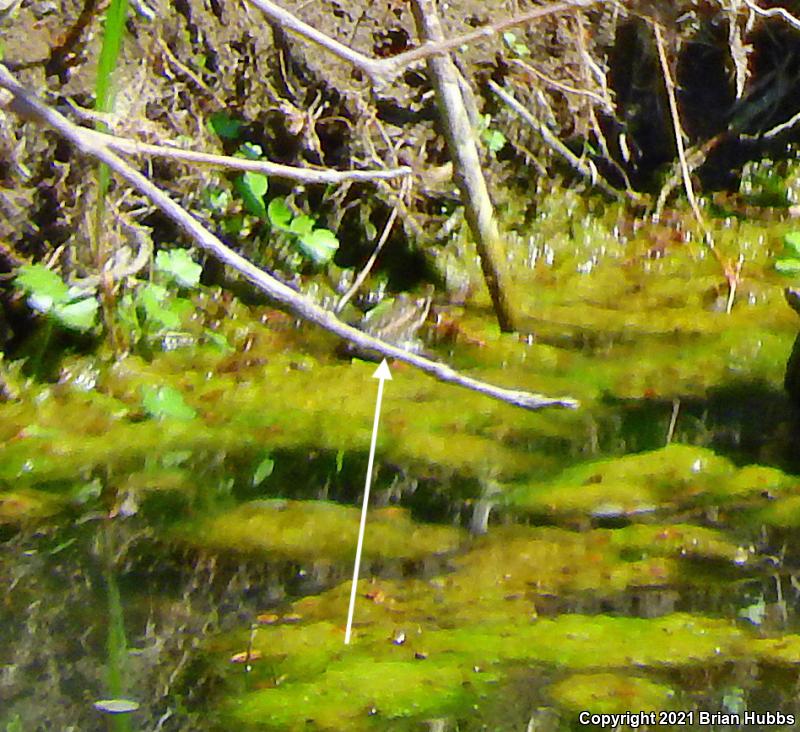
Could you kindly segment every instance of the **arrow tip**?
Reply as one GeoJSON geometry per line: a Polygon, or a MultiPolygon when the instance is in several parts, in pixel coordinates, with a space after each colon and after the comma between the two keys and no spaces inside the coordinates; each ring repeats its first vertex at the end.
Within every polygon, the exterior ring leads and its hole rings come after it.
{"type": "Polygon", "coordinates": [[[381,363],[373,374],[372,378],[383,380],[392,380],[392,377],[386,359],[383,359],[381,363]]]}

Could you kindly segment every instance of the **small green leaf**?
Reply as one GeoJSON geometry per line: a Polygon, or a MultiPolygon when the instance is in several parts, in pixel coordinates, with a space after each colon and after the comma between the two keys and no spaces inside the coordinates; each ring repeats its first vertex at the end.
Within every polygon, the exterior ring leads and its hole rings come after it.
{"type": "Polygon", "coordinates": [[[85,298],[72,303],[62,304],[56,304],[51,311],[52,316],[62,325],[67,328],[80,331],[87,331],[94,327],[96,315],[99,307],[98,301],[94,298],[85,298]]]}
{"type": "Polygon", "coordinates": [[[507,141],[505,136],[501,131],[494,129],[486,129],[483,134],[483,139],[491,153],[498,153],[505,145],[507,141]]]}
{"type": "Polygon", "coordinates": [[[792,231],[784,235],[784,247],[786,253],[796,257],[800,257],[800,231],[792,231]]]}
{"type": "Polygon", "coordinates": [[[135,338],[141,335],[141,325],[132,293],[128,292],[122,296],[116,310],[116,316],[119,322],[131,331],[135,338]]]}
{"type": "Polygon", "coordinates": [[[137,295],[138,303],[144,311],[146,319],[167,329],[177,329],[181,323],[180,313],[168,302],[168,291],[162,286],[152,283],[148,283],[140,289],[137,295]]]}
{"type": "Polygon", "coordinates": [[[221,213],[225,212],[230,204],[231,198],[230,192],[224,189],[217,187],[210,187],[203,190],[203,198],[207,207],[211,210],[217,213],[221,213]]]}
{"type": "Polygon", "coordinates": [[[237,138],[244,123],[231,117],[226,112],[216,112],[211,115],[208,120],[208,129],[222,139],[229,140],[233,140],[237,138]]]}
{"type": "Polygon", "coordinates": [[[250,142],[246,142],[241,144],[237,152],[237,155],[250,160],[260,160],[263,156],[263,148],[259,145],[250,142]]]}
{"type": "Polygon", "coordinates": [[[18,268],[15,283],[28,294],[34,296],[42,303],[49,303],[50,307],[55,303],[66,302],[70,300],[69,289],[57,273],[40,264],[24,265],[18,268]]]}
{"type": "Polygon", "coordinates": [[[102,483],[98,478],[89,482],[84,482],[76,485],[70,492],[70,498],[71,502],[80,505],[84,505],[99,498],[102,494],[102,483]]]}
{"type": "Polygon", "coordinates": [[[775,261],[775,270],[782,274],[793,275],[800,273],[800,259],[794,258],[782,258],[775,261]]]}
{"type": "Polygon", "coordinates": [[[293,217],[291,212],[285,202],[282,198],[275,198],[270,201],[268,208],[268,214],[269,222],[273,227],[287,231],[290,231],[290,225],[293,217]]]}
{"type": "Polygon", "coordinates": [[[169,386],[143,387],[142,405],[149,416],[157,419],[170,418],[184,421],[188,421],[196,417],[196,412],[193,408],[186,404],[180,392],[169,386]]]}
{"type": "Polygon", "coordinates": [[[222,228],[225,234],[232,236],[237,236],[241,235],[245,228],[245,218],[243,214],[235,214],[224,219],[222,223],[222,228]]]}
{"type": "Polygon", "coordinates": [[[267,218],[267,212],[264,203],[263,198],[268,189],[268,179],[264,174],[248,171],[235,179],[235,186],[240,195],[245,206],[249,213],[262,219],[267,218]]]}
{"type": "Polygon", "coordinates": [[[268,454],[259,464],[254,471],[252,482],[253,487],[257,487],[267,478],[273,473],[275,462],[268,454]]]}
{"type": "Polygon", "coordinates": [[[17,713],[12,718],[8,719],[6,725],[5,732],[24,732],[24,728],[22,723],[21,718],[17,713]]]}
{"type": "Polygon", "coordinates": [[[337,451],[336,458],[336,473],[339,474],[342,472],[345,453],[345,451],[341,449],[337,451]]]}
{"type": "Polygon", "coordinates": [[[300,250],[317,264],[324,264],[330,261],[334,256],[339,246],[339,242],[334,233],[327,229],[315,229],[309,234],[302,237],[299,241],[300,250]]]}
{"type": "Polygon", "coordinates": [[[169,251],[159,251],[156,256],[155,265],[156,270],[167,275],[180,286],[189,288],[198,286],[203,267],[196,263],[185,249],[174,249],[169,251]]]}
{"type": "Polygon", "coordinates": [[[290,228],[291,232],[301,237],[309,235],[313,230],[315,221],[309,216],[303,215],[295,218],[291,221],[290,228]]]}

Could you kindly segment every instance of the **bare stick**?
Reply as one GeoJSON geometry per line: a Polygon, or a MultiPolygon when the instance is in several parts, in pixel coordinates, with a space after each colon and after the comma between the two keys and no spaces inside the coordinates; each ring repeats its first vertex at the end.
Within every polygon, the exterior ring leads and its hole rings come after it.
{"type": "MultiPolygon", "coordinates": [[[[394,205],[392,210],[385,224],[380,237],[373,251],[365,264],[354,280],[351,286],[338,302],[334,310],[337,314],[341,312],[366,279],[371,271],[377,260],[378,256],[389,237],[393,226],[398,214],[398,206],[394,205]]],[[[401,198],[408,188],[407,183],[408,179],[405,179],[402,185],[401,198]]]]}
{"type": "Polygon", "coordinates": [[[713,237],[701,213],[693,188],[683,137],[683,129],[681,124],[675,91],[675,83],[672,77],[666,53],[666,48],[661,27],[659,23],[653,21],[652,25],[669,104],[680,169],[682,174],[685,192],[694,216],[703,234],[704,243],[721,266],[729,288],[729,296],[727,302],[727,314],[731,311],[740,277],[741,265],[733,266],[720,254],[715,245],[713,237]]]}
{"type": "Polygon", "coordinates": [[[307,183],[337,184],[347,181],[364,181],[395,178],[410,175],[413,170],[407,166],[382,170],[359,170],[341,171],[326,169],[317,170],[286,165],[270,162],[233,157],[146,143],[89,129],[81,128],[87,137],[92,137],[98,144],[121,153],[162,157],[192,163],[239,170],[260,172],[270,176],[301,181],[307,183]]]}
{"type": "MultiPolygon", "coordinates": [[[[502,332],[512,332],[518,328],[519,316],[511,297],[510,277],[504,243],[500,235],[494,209],[483,173],[476,140],[459,83],[459,74],[449,55],[432,56],[427,61],[428,74],[436,95],[436,102],[449,155],[453,165],[453,176],[460,192],[465,213],[478,253],[485,282],[489,291],[495,315],[502,332]]],[[[412,0],[412,8],[419,34],[424,38],[439,42],[444,36],[433,0],[412,0]]]]}
{"type": "Polygon", "coordinates": [[[536,409],[552,406],[576,408],[579,402],[570,398],[554,398],[519,390],[508,389],[483,382],[464,375],[447,366],[416,355],[373,337],[340,321],[334,314],[318,306],[232,250],[205,228],[191,215],[142,174],[131,167],[97,138],[46,105],[22,87],[4,65],[0,64],[0,88],[6,92],[0,102],[23,119],[36,121],[53,128],[82,152],[106,164],[113,171],[146,197],[191,238],[193,242],[232,268],[269,296],[295,314],[365,349],[406,362],[442,381],[474,390],[507,403],[529,409],[536,409]]]}
{"type": "Polygon", "coordinates": [[[785,8],[777,7],[767,9],[763,9],[758,6],[751,0],[744,0],[744,4],[753,12],[763,17],[768,17],[777,16],[781,18],[796,29],[800,30],[800,19],[788,12],[785,8]]]}

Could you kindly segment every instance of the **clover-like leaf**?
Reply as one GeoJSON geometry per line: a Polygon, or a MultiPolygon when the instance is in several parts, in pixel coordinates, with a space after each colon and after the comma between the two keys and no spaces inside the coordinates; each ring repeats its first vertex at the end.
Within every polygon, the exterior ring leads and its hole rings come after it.
{"type": "Polygon", "coordinates": [[[166,329],[175,329],[179,327],[181,321],[179,312],[168,304],[168,291],[162,286],[152,283],[148,283],[141,288],[137,296],[138,303],[143,310],[148,321],[155,323],[166,329]]]}
{"type": "Polygon", "coordinates": [[[15,283],[29,295],[34,297],[39,305],[34,307],[46,313],[55,303],[70,301],[69,288],[57,273],[40,264],[20,266],[17,271],[15,283]]]}
{"type": "Polygon", "coordinates": [[[168,251],[159,251],[156,256],[155,265],[156,270],[167,275],[181,287],[197,287],[203,268],[193,260],[187,250],[178,248],[168,251]]]}
{"type": "Polygon", "coordinates": [[[290,210],[282,198],[275,198],[270,201],[268,208],[268,218],[271,225],[276,228],[289,231],[293,216],[290,210]]]}
{"type": "Polygon", "coordinates": [[[263,219],[267,218],[267,211],[263,199],[268,189],[268,180],[266,176],[260,173],[248,171],[235,179],[235,186],[241,197],[247,211],[253,215],[263,219]]]}
{"type": "Polygon", "coordinates": [[[51,314],[59,324],[67,328],[83,332],[90,330],[94,327],[97,313],[99,306],[98,301],[93,297],[89,297],[70,303],[56,303],[53,307],[51,314]]]}
{"type": "Polygon", "coordinates": [[[308,257],[317,264],[324,264],[330,261],[334,257],[339,246],[338,240],[334,233],[327,229],[315,229],[300,239],[299,244],[301,251],[308,257]]]}
{"type": "Polygon", "coordinates": [[[240,131],[244,124],[244,122],[231,117],[226,112],[218,112],[211,114],[208,120],[208,129],[222,139],[229,140],[235,140],[239,135],[240,131]]]}
{"type": "Polygon", "coordinates": [[[799,230],[789,232],[784,235],[784,252],[788,255],[800,258],[800,231],[799,230]]]}
{"type": "Polygon", "coordinates": [[[293,219],[289,227],[292,233],[302,237],[311,234],[314,228],[314,221],[310,216],[302,215],[293,219]]]}

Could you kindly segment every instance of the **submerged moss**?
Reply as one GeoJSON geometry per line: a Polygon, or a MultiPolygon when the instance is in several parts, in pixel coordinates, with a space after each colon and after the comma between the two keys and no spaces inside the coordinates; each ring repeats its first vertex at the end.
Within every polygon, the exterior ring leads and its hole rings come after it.
{"type": "MultiPolygon", "coordinates": [[[[275,499],[249,502],[226,512],[179,528],[177,534],[197,547],[216,551],[249,553],[286,560],[342,562],[354,558],[361,513],[359,509],[325,501],[294,501],[275,499]]],[[[404,508],[371,509],[365,535],[364,556],[370,558],[414,560],[455,550],[463,538],[459,530],[451,527],[417,524],[404,508]]]]}
{"type": "Polygon", "coordinates": [[[0,524],[20,524],[53,516],[57,514],[63,509],[64,503],[60,498],[44,492],[32,490],[0,492],[0,524]]]}
{"type": "Polygon", "coordinates": [[[556,702],[562,706],[575,712],[588,711],[595,713],[616,713],[648,711],[660,711],[674,707],[675,692],[671,687],[641,677],[619,674],[604,673],[600,674],[573,674],[550,687],[550,693],[556,702]]]}

